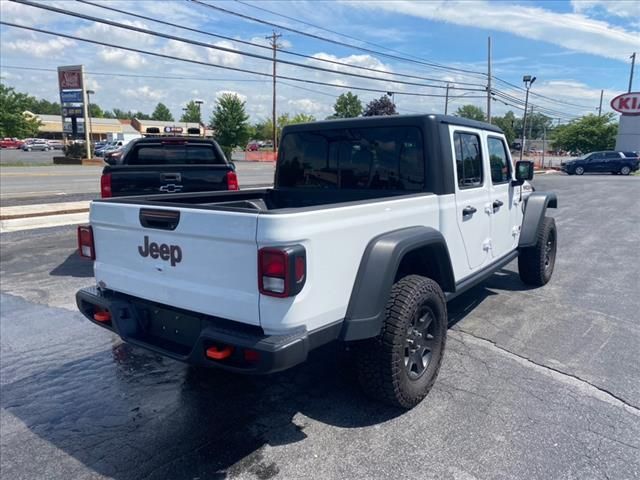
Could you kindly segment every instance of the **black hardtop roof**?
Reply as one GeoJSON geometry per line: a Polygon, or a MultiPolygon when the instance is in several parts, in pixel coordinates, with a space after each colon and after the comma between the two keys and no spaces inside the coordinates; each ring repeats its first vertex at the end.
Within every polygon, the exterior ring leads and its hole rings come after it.
{"type": "Polygon", "coordinates": [[[456,125],[490,131],[500,133],[504,132],[498,127],[485,122],[477,121],[455,116],[436,114],[420,114],[418,115],[396,115],[380,116],[362,117],[342,119],[335,119],[299,124],[289,125],[283,128],[283,134],[290,132],[303,131],[309,131],[323,129],[352,128],[382,127],[385,126],[406,126],[410,125],[421,126],[428,122],[440,123],[456,125]]]}
{"type": "Polygon", "coordinates": [[[149,136],[145,137],[139,138],[132,140],[132,142],[139,143],[151,143],[172,142],[179,143],[177,142],[196,143],[203,143],[214,144],[215,142],[211,139],[199,137],[179,136],[149,136]]]}

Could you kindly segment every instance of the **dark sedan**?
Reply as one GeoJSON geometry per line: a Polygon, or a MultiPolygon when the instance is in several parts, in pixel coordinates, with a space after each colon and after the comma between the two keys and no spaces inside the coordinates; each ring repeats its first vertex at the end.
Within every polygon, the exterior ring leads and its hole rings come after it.
{"type": "Polygon", "coordinates": [[[607,173],[627,175],[639,169],[640,160],[637,153],[633,152],[607,151],[600,151],[587,154],[581,157],[563,162],[561,165],[562,170],[569,174],[581,175],[585,173],[607,173]]]}

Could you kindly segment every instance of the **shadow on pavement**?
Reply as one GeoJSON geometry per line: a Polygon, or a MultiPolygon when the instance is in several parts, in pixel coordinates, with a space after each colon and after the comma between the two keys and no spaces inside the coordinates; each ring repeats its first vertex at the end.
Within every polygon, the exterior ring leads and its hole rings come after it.
{"type": "Polygon", "coordinates": [[[93,262],[89,260],[81,258],[75,249],[64,261],[52,270],[50,271],[50,275],[55,276],[66,276],[80,278],[89,278],[94,276],[93,266],[93,262]]]}
{"type": "MultiPolygon", "coordinates": [[[[113,347],[51,369],[45,363],[37,372],[4,385],[0,405],[24,423],[31,431],[99,474],[120,480],[137,479],[161,479],[224,478],[228,475],[252,474],[262,479],[271,478],[279,472],[278,464],[262,462],[261,447],[292,444],[305,438],[306,418],[343,428],[359,428],[389,421],[404,412],[368,399],[361,393],[346,353],[335,343],[312,352],[309,361],[288,371],[268,376],[242,376],[214,369],[196,369],[114,340],[113,347]]],[[[490,289],[521,290],[526,288],[514,272],[503,270],[484,283],[449,303],[450,327],[459,322],[489,296],[498,294],[490,289]]],[[[82,263],[75,253],[50,273],[60,275],[90,274],[91,261],[82,263]]],[[[20,455],[20,446],[9,444],[5,455],[20,455]]],[[[26,473],[24,462],[16,462],[22,474],[26,473]]]]}
{"type": "MultiPolygon", "coordinates": [[[[236,375],[213,369],[194,369],[119,342],[113,348],[53,369],[45,368],[34,374],[3,386],[2,407],[18,418],[34,433],[99,474],[120,480],[146,478],[225,478],[227,474],[253,473],[263,480],[274,476],[279,470],[276,464],[263,465],[261,461],[260,447],[291,444],[305,438],[305,416],[328,424],[346,428],[356,428],[388,421],[404,412],[374,402],[363,396],[349,373],[344,374],[336,346],[332,345],[314,352],[307,363],[282,373],[264,377],[236,375]]],[[[18,455],[20,446],[9,444],[5,455],[18,455]]]]}

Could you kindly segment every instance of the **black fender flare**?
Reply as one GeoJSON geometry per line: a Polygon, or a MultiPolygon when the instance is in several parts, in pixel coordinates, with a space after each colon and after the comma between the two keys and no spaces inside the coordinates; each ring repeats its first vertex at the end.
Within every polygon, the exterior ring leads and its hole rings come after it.
{"type": "Polygon", "coordinates": [[[521,230],[518,247],[520,248],[533,247],[536,243],[536,236],[540,226],[545,216],[547,208],[557,208],[557,197],[555,193],[551,192],[532,192],[526,201],[523,220],[521,230]]]}
{"type": "Polygon", "coordinates": [[[340,339],[346,341],[360,340],[377,336],[381,329],[385,314],[385,307],[401,261],[406,254],[421,248],[429,248],[434,252],[433,258],[440,275],[440,282],[444,291],[455,291],[455,279],[446,242],[441,232],[425,226],[414,226],[385,233],[372,239],[367,246],[361,260],[352,291],[341,333],[340,339]]]}

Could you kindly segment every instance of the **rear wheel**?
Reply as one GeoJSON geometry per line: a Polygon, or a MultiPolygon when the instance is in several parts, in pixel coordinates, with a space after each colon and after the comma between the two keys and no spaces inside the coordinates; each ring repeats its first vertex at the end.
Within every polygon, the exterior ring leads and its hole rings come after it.
{"type": "Polygon", "coordinates": [[[579,166],[575,168],[575,174],[579,175],[583,175],[585,171],[583,167],[579,166]]]}
{"type": "Polygon", "coordinates": [[[439,285],[431,279],[411,274],[394,284],[385,310],[386,316],[381,332],[377,337],[354,344],[359,381],[367,394],[386,403],[402,408],[409,409],[421,402],[430,390],[438,374],[444,351],[447,329],[447,314],[445,297],[439,285]]]}
{"type": "Polygon", "coordinates": [[[629,175],[631,171],[630,167],[625,165],[620,170],[620,174],[625,175],[629,175]]]}
{"type": "Polygon", "coordinates": [[[521,280],[526,284],[536,286],[544,286],[550,279],[554,270],[557,247],[557,232],[554,219],[550,217],[545,217],[541,225],[537,234],[537,241],[534,246],[521,249],[518,259],[518,267],[521,280]]]}

